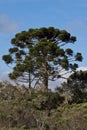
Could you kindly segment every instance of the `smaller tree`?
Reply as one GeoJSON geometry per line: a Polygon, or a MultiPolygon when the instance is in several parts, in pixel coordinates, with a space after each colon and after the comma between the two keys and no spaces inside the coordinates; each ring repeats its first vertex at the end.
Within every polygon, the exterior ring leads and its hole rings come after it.
{"type": "Polygon", "coordinates": [[[67,83],[67,90],[69,90],[73,95],[73,102],[79,103],[82,102],[87,101],[87,71],[76,71],[76,72],[70,75],[68,80],[67,83]]]}

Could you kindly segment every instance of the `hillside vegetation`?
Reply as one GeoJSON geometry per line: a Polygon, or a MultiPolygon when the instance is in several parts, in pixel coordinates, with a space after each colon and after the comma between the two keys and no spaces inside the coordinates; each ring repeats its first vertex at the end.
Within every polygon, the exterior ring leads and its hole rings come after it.
{"type": "Polygon", "coordinates": [[[9,84],[5,87],[5,85],[3,89],[3,86],[0,93],[0,128],[1,126],[0,130],[87,130],[87,103],[73,103],[67,104],[64,102],[65,100],[64,96],[61,95],[57,92],[50,92],[52,91],[47,92],[43,92],[38,90],[32,89],[32,92],[30,96],[29,97],[29,92],[27,88],[23,87],[20,88],[9,84]]]}

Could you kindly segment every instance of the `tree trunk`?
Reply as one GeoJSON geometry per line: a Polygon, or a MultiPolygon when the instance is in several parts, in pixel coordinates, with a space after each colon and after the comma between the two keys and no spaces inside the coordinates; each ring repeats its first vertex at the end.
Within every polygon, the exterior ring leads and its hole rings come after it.
{"type": "Polygon", "coordinates": [[[30,93],[32,93],[31,90],[32,92],[31,87],[31,74],[29,72],[29,87],[28,85],[29,89],[29,96],[31,97],[32,94],[30,93]]]}
{"type": "Polygon", "coordinates": [[[48,91],[48,63],[46,61],[45,64],[44,62],[40,68],[40,73],[41,83],[41,87],[42,91],[48,91]]]}
{"type": "Polygon", "coordinates": [[[48,91],[48,63],[46,61],[43,66],[43,75],[42,79],[43,87],[43,91],[48,91]]]}
{"type": "Polygon", "coordinates": [[[29,89],[31,89],[31,76],[29,72],[29,89]]]}
{"type": "Polygon", "coordinates": [[[43,91],[48,91],[48,74],[44,74],[42,80],[43,87],[43,91]]]}

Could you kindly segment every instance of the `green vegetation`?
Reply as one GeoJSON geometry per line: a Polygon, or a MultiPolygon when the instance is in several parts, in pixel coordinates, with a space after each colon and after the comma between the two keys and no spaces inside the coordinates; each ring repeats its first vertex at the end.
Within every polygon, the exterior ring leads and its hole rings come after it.
{"type": "Polygon", "coordinates": [[[11,84],[3,83],[4,82],[0,83],[3,85],[1,90],[0,93],[0,124],[1,130],[68,130],[66,129],[75,130],[86,130],[87,126],[87,106],[86,99],[84,103],[75,103],[75,101],[66,103],[65,100],[66,100],[66,96],[64,94],[57,90],[56,92],[50,92],[52,91],[47,92],[43,92],[36,89],[32,89],[32,93],[30,96],[27,88],[21,86],[20,88],[16,86],[12,86],[11,84]]]}
{"type": "Polygon", "coordinates": [[[0,129],[3,130],[87,130],[87,71],[75,71],[78,66],[77,61],[82,61],[83,57],[82,57],[81,53],[77,52],[76,55],[71,48],[65,48],[64,46],[68,44],[74,43],[76,41],[76,37],[70,35],[70,33],[65,30],[60,30],[53,27],[46,28],[44,27],[39,29],[30,29],[27,31],[23,31],[15,35],[15,37],[10,41],[13,47],[9,49],[9,54],[2,57],[6,64],[13,66],[13,71],[9,75],[10,78],[16,82],[16,85],[13,85],[6,81],[0,82],[0,129]],[[49,80],[54,81],[60,78],[65,78],[64,75],[69,72],[73,72],[66,81],[67,82],[62,83],[60,87],[56,88],[54,92],[50,90],[48,84],[49,80]],[[32,82],[35,85],[32,88],[32,82]],[[21,83],[23,82],[23,85],[19,84],[21,83]]]}

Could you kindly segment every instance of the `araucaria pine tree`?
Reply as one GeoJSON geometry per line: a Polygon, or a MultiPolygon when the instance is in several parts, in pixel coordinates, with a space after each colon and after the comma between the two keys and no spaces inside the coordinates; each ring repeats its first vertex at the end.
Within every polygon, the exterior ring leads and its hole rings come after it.
{"type": "Polygon", "coordinates": [[[79,65],[74,62],[78,61],[82,61],[82,54],[77,52],[75,55],[73,51],[71,48],[64,49],[64,47],[66,44],[73,43],[76,41],[76,37],[75,36],[71,36],[71,34],[65,30],[60,30],[53,27],[47,27],[49,28],[42,27],[44,28],[34,29],[30,29],[27,31],[23,31],[15,35],[15,39],[14,37],[11,41],[11,43],[13,46],[14,47],[9,49],[9,54],[3,56],[3,60],[7,63],[5,64],[13,64],[13,72],[9,74],[9,77],[12,79],[16,79],[23,82],[28,82],[29,84],[29,88],[31,88],[31,84],[33,80],[38,81],[35,83],[39,83],[40,82],[43,87],[44,92],[45,91],[48,90],[48,81],[51,80],[53,81],[58,79],[64,77],[63,75],[67,72],[76,70],[76,69],[78,66],[79,65]]]}

